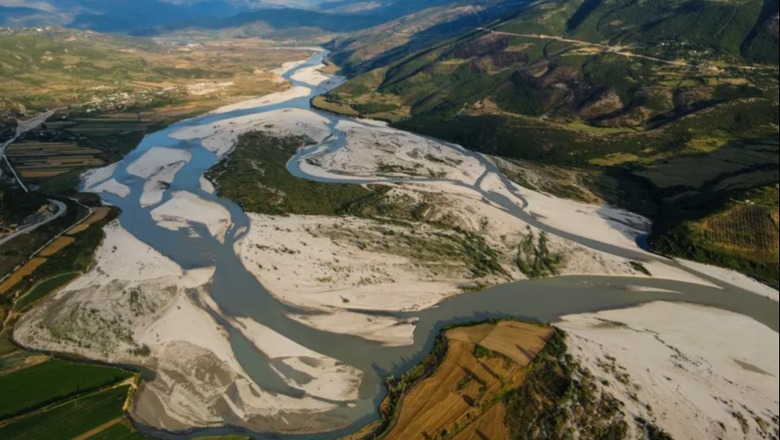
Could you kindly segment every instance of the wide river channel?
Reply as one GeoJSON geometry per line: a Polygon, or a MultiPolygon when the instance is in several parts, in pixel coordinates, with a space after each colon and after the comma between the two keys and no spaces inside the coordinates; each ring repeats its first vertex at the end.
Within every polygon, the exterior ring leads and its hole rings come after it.
{"type": "MultiPolygon", "coordinates": [[[[114,177],[131,188],[130,194],[122,198],[106,193],[100,194],[104,201],[123,209],[119,221],[133,235],[186,269],[207,266],[216,266],[210,294],[226,315],[249,317],[304,346],[358,368],[365,373],[360,393],[361,400],[333,411],[333,417],[347,417],[354,423],[343,431],[303,436],[280,436],[273,433],[247,433],[258,439],[287,438],[314,440],[337,437],[357,430],[378,417],[378,404],[386,393],[381,380],[391,374],[399,375],[416,363],[431,349],[436,335],[441,328],[455,323],[505,317],[509,317],[552,322],[564,315],[627,307],[654,300],[681,301],[715,307],[749,316],[778,332],[779,310],[777,302],[706,277],[697,275],[722,287],[715,288],[667,280],[597,276],[571,276],[529,281],[520,281],[454,297],[429,310],[397,314],[418,319],[413,345],[389,348],[354,336],[337,334],[316,330],[288,318],[286,314],[296,311],[278,301],[246,270],[234,251],[234,244],[243,237],[250,224],[247,216],[236,204],[201,189],[200,177],[219,160],[215,154],[205,149],[199,141],[180,141],[169,136],[183,127],[202,125],[246,115],[287,108],[310,108],[310,99],[328,90],[291,79],[298,70],[320,64],[327,54],[323,52],[283,74],[293,85],[311,88],[311,95],[276,104],[218,114],[210,114],[180,122],[148,136],[116,168],[114,177]],[[232,224],[222,244],[210,235],[204,226],[197,238],[185,231],[173,231],[159,227],[151,217],[152,207],[142,208],[139,200],[143,191],[144,180],[127,172],[127,166],[151,148],[160,146],[190,150],[193,158],[176,175],[175,180],[165,192],[163,203],[171,198],[172,192],[184,190],[225,207],[231,214],[232,224]],[[631,289],[627,286],[641,286],[647,289],[631,289]]],[[[220,321],[228,332],[237,358],[254,381],[265,390],[299,397],[301,392],[288,386],[271,367],[269,359],[227,323],[220,321]]],[[[477,182],[472,188],[524,221],[547,232],[601,251],[643,261],[655,258],[644,252],[622,249],[551,228],[541,223],[506,197],[479,189],[477,182]]],[[[355,182],[347,178],[338,180],[315,178],[304,173],[297,166],[299,159],[315,149],[338,149],[344,144],[344,133],[335,128],[341,117],[319,112],[330,121],[333,134],[323,144],[306,148],[290,161],[288,169],[298,177],[328,182],[355,182]]],[[[201,431],[196,434],[217,434],[242,431],[227,427],[201,431]]],[[[184,435],[150,431],[156,435],[172,438],[185,438],[194,434],[184,435]]],[[[481,160],[491,171],[496,169],[491,163],[476,153],[466,152],[481,160]]]]}

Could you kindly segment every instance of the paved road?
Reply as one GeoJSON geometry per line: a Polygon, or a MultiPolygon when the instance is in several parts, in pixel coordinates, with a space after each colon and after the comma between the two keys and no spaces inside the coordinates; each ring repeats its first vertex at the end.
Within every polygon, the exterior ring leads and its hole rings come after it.
{"type": "Polygon", "coordinates": [[[482,27],[478,29],[496,34],[529,38],[552,40],[571,43],[583,46],[594,47],[610,52],[630,58],[638,58],[645,59],[661,63],[683,67],[689,67],[693,65],[686,62],[678,60],[668,60],[640,54],[635,53],[631,51],[626,47],[615,45],[615,46],[590,42],[586,41],[567,38],[556,36],[540,34],[526,34],[498,31],[482,27]]]}
{"type": "Polygon", "coordinates": [[[67,212],[67,208],[66,204],[60,201],[52,199],[49,199],[50,202],[56,205],[58,209],[56,213],[48,218],[34,225],[27,227],[16,232],[4,238],[0,239],[0,246],[4,245],[7,242],[21,235],[29,233],[42,226],[62,216],[67,212]]]}

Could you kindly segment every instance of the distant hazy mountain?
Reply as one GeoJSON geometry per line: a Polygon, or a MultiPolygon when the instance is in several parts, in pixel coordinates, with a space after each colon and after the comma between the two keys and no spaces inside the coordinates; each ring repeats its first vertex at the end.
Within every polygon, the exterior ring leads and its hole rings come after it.
{"type": "Polygon", "coordinates": [[[247,26],[254,30],[261,30],[264,36],[274,29],[318,29],[326,33],[347,32],[368,28],[429,6],[449,3],[451,0],[385,0],[373,1],[351,0],[105,0],[0,0],[0,26],[15,27],[35,27],[52,25],[106,32],[137,34],[147,35],[192,28],[205,29],[223,29],[247,26]]]}
{"type": "Polygon", "coordinates": [[[16,0],[0,0],[0,25],[12,27],[58,25],[91,30],[114,32],[131,32],[142,27],[162,25],[174,22],[210,17],[225,17],[250,9],[245,5],[240,5],[234,1],[218,0],[197,1],[187,0],[113,0],[109,1],[91,0],[53,0],[34,2],[23,2],[16,0]],[[184,2],[178,5],[175,1],[184,2]]]}
{"type": "Polygon", "coordinates": [[[38,1],[10,0],[0,0],[0,26],[15,27],[29,27],[55,25],[106,32],[132,33],[157,27],[170,27],[192,23],[202,24],[245,13],[268,9],[317,9],[323,0],[128,0],[42,0],[38,1]]]}

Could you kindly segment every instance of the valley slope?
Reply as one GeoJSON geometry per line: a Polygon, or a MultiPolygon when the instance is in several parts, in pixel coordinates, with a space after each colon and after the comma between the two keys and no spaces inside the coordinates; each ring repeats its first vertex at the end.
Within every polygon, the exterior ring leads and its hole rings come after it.
{"type": "MultiPolygon", "coordinates": [[[[358,73],[349,81],[313,103],[323,110],[387,120],[396,126],[456,142],[475,150],[505,158],[501,165],[516,181],[559,195],[591,202],[604,201],[648,216],[655,222],[649,245],[656,251],[735,268],[776,287],[778,283],[778,91],[777,44],[777,4],[770,1],[699,1],[559,0],[533,3],[513,14],[463,28],[458,35],[398,57],[368,37],[359,48],[347,48],[338,40],[332,43],[333,57],[346,73],[358,73]],[[377,54],[366,62],[355,62],[351,53],[377,54]],[[537,163],[533,173],[524,161],[537,163]]],[[[362,33],[380,35],[386,30],[377,28],[362,33]]]]}

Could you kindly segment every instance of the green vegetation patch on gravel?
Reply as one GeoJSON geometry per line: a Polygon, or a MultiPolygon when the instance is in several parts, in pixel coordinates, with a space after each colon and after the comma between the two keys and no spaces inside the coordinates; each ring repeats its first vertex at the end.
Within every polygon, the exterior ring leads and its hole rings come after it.
{"type": "Polygon", "coordinates": [[[282,138],[273,137],[261,132],[251,132],[241,136],[235,149],[228,158],[219,163],[208,172],[207,177],[215,183],[221,196],[228,198],[239,204],[245,211],[266,214],[334,215],[347,206],[371,195],[372,191],[359,185],[349,184],[326,184],[298,178],[288,172],[286,165],[290,158],[302,147],[313,143],[312,139],[302,136],[294,136],[282,138]]]}
{"type": "Polygon", "coordinates": [[[529,227],[528,234],[523,238],[518,246],[518,250],[516,262],[519,270],[532,279],[558,275],[560,267],[564,260],[564,255],[559,252],[554,252],[549,249],[547,235],[543,232],[537,237],[534,236],[529,227]]]}

